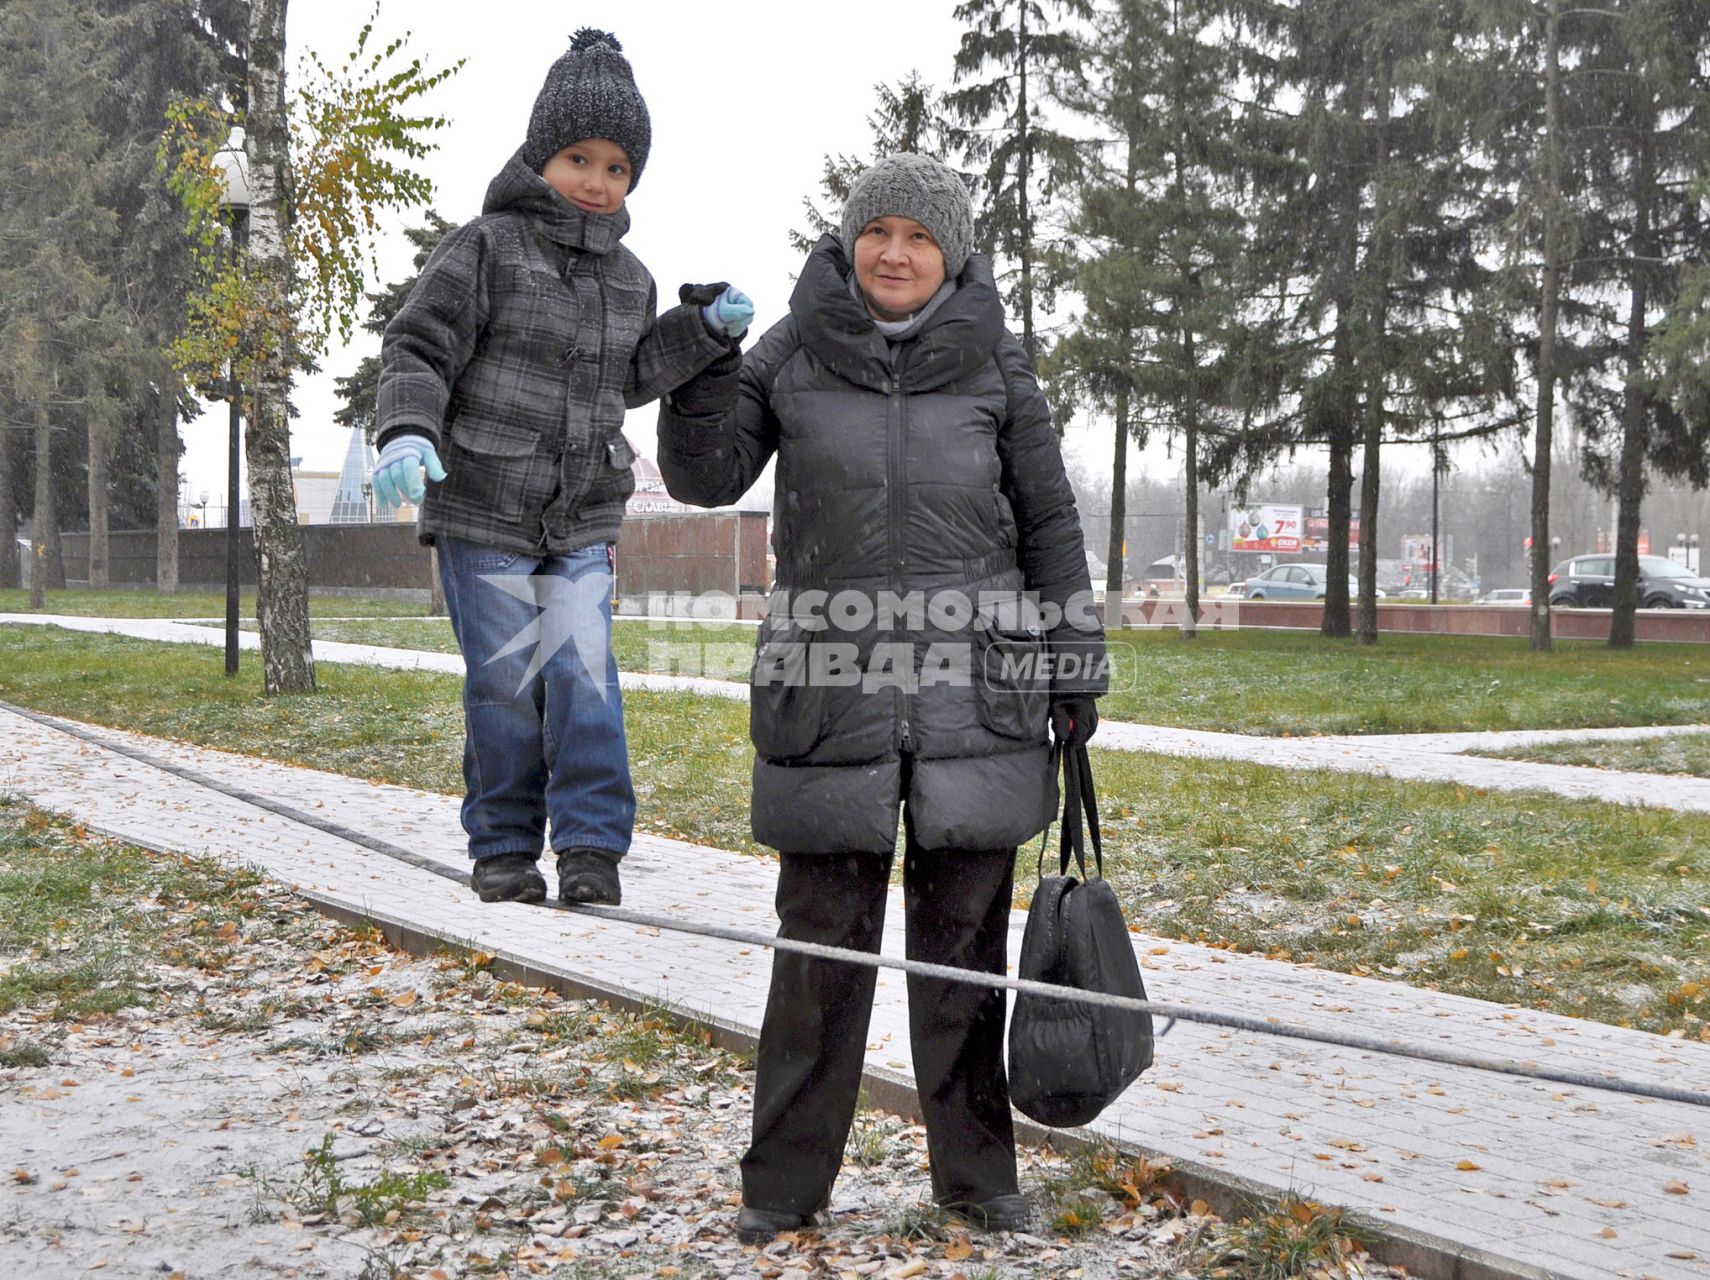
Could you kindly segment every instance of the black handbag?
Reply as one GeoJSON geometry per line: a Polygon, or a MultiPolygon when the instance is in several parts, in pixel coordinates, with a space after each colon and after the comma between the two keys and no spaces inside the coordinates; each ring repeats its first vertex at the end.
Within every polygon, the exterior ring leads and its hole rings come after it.
{"type": "MultiPolygon", "coordinates": [[[[1042,875],[1030,905],[1019,961],[1020,978],[1137,999],[1147,999],[1132,943],[1115,894],[1103,877],[1101,840],[1087,749],[1083,746],[1061,751],[1065,802],[1062,824],[1059,876],[1042,875]],[[1084,809],[1099,878],[1088,879],[1081,822],[1084,809]],[[1080,879],[1069,874],[1071,858],[1078,864],[1080,879]]],[[[1009,1079],[1012,1102],[1026,1116],[1049,1127],[1075,1127],[1092,1121],[1153,1062],[1153,1027],[1150,1013],[1078,1003],[1026,993],[1017,996],[1009,1031],[1009,1079]]]]}

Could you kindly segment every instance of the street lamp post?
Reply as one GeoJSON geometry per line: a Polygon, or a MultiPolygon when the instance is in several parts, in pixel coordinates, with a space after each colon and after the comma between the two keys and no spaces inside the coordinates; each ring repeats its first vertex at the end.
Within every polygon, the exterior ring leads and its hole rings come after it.
{"type": "MultiPolygon", "coordinates": [[[[236,354],[230,362],[227,489],[225,557],[226,585],[225,672],[230,677],[238,672],[238,531],[241,395],[236,354]]],[[[234,127],[225,146],[215,155],[215,165],[221,180],[221,207],[230,215],[233,251],[241,254],[246,246],[251,193],[247,175],[246,140],[243,128],[234,127]]]]}
{"type": "Polygon", "coordinates": [[[198,505],[200,510],[199,525],[204,529],[207,527],[206,512],[210,496],[208,491],[204,489],[200,493],[200,497],[198,505]]]}

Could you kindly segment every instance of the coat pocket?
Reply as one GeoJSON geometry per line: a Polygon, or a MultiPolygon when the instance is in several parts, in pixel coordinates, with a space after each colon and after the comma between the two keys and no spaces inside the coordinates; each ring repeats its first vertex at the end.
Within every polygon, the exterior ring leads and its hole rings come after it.
{"type": "Polygon", "coordinates": [[[823,737],[824,691],[813,683],[810,655],[811,637],[802,627],[791,622],[779,630],[763,624],[758,638],[750,682],[750,736],[758,756],[780,762],[801,761],[817,747],[823,737]]]}
{"type": "Polygon", "coordinates": [[[448,476],[439,489],[442,497],[503,518],[516,519],[521,515],[531,482],[537,481],[540,468],[536,459],[537,437],[529,430],[470,415],[458,417],[449,432],[445,463],[448,476]]]}
{"type": "Polygon", "coordinates": [[[590,503],[625,502],[635,491],[633,465],[638,455],[625,436],[620,432],[607,437],[601,446],[596,473],[589,488],[588,499],[590,503]]]}
{"type": "Polygon", "coordinates": [[[1046,670],[1047,648],[1042,632],[1035,630],[1011,632],[976,624],[974,632],[981,652],[974,682],[979,721],[989,730],[1003,737],[1029,742],[1044,742],[1048,723],[1050,682],[1046,670]]]}

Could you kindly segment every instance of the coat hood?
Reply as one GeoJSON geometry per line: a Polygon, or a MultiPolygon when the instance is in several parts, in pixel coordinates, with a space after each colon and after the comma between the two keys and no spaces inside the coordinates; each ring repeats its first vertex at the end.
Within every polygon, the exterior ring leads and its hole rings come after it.
{"type": "Polygon", "coordinates": [[[895,356],[864,306],[848,288],[852,268],[836,235],[827,234],[817,242],[805,263],[789,304],[804,345],[839,375],[856,384],[884,392],[893,378],[904,393],[930,391],[960,379],[991,358],[1005,332],[1005,319],[988,258],[971,253],[958,279],[956,291],[918,329],[896,345],[895,356]]]}
{"type": "Polygon", "coordinates": [[[511,157],[489,185],[483,203],[482,214],[513,212],[527,214],[545,236],[556,243],[594,254],[605,254],[615,247],[630,227],[630,216],[626,206],[611,214],[590,213],[579,208],[550,186],[538,173],[525,163],[520,151],[511,157]]]}

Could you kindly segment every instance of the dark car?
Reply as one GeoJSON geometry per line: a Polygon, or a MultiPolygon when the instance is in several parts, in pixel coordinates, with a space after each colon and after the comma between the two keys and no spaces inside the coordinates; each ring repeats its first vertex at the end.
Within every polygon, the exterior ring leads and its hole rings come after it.
{"type": "MultiPolygon", "coordinates": [[[[1549,578],[1551,607],[1609,608],[1614,604],[1614,554],[1599,553],[1573,557],[1557,566],[1549,578]]],[[[1682,565],[1659,556],[1639,555],[1638,603],[1640,608],[1710,608],[1710,579],[1693,573],[1682,565]]]]}

